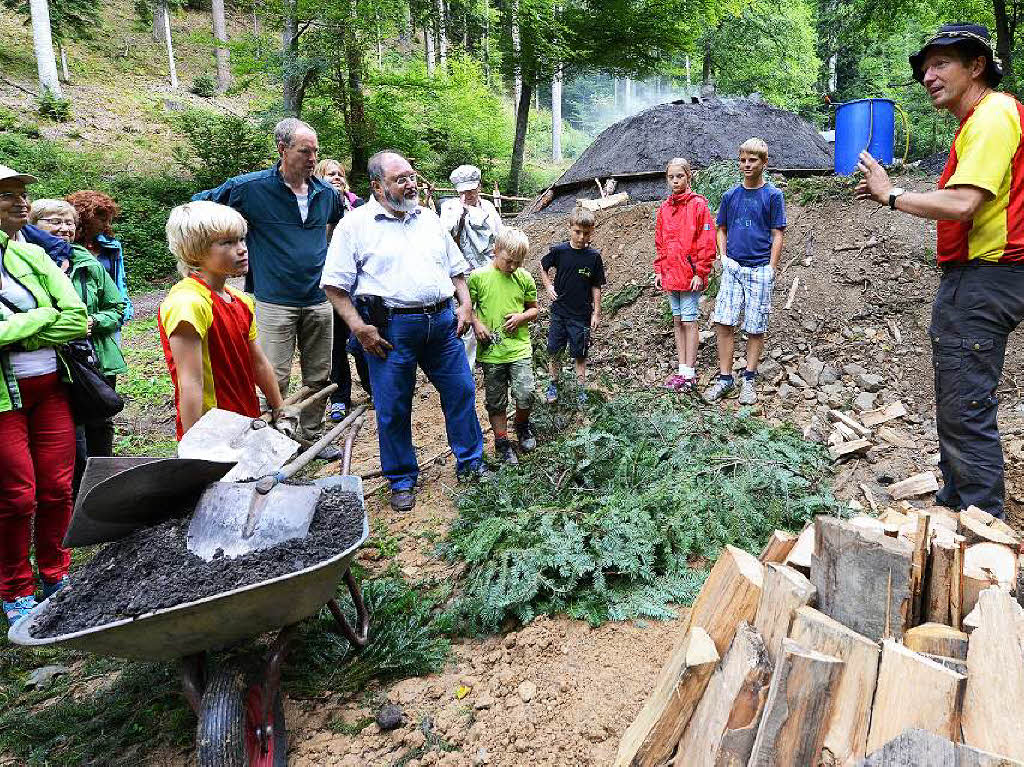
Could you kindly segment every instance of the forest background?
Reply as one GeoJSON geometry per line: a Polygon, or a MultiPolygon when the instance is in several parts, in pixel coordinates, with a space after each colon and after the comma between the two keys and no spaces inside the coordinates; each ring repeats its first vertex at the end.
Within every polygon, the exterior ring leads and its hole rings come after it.
{"type": "Polygon", "coordinates": [[[391,147],[413,158],[423,176],[444,186],[451,168],[466,162],[482,167],[487,189],[497,184],[504,194],[534,195],[555,179],[605,126],[656,103],[692,97],[710,83],[722,97],[758,94],[770,103],[800,114],[821,129],[832,128],[836,104],[856,98],[893,97],[909,116],[910,134],[896,137],[901,149],[908,137],[910,160],[946,151],[956,126],[950,118],[933,110],[923,89],[911,80],[906,57],[944,21],[971,21],[989,25],[1008,73],[1003,88],[1016,93],[1024,73],[1024,42],[1018,32],[1023,0],[443,0],[0,0],[0,85],[17,96],[0,109],[0,162],[41,177],[35,195],[61,195],[85,187],[111,191],[125,210],[117,233],[126,241],[130,276],[136,289],[167,276],[172,266],[161,232],[168,208],[232,175],[265,167],[275,156],[269,129],[282,115],[297,114],[317,128],[323,155],[344,160],[357,193],[365,194],[365,160],[378,148],[391,147]],[[101,100],[116,117],[106,130],[75,122],[94,111],[101,100]],[[131,118],[141,114],[148,122],[133,128],[131,118]]]}

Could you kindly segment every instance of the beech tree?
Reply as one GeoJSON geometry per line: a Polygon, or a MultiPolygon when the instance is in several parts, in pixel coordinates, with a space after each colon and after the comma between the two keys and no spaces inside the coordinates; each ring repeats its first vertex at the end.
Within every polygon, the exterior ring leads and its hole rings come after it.
{"type": "Polygon", "coordinates": [[[92,37],[100,25],[99,10],[99,0],[62,0],[51,5],[44,0],[2,0],[2,5],[24,16],[27,24],[32,24],[34,45],[38,63],[41,88],[60,94],[59,83],[56,90],[48,85],[47,76],[57,80],[55,59],[52,48],[56,42],[64,81],[68,83],[70,79],[64,42],[69,39],[86,39],[92,37]],[[52,73],[46,62],[53,62],[52,73]],[[49,53],[44,52],[48,46],[49,53]]]}
{"type": "Polygon", "coordinates": [[[227,38],[225,12],[225,0],[212,0],[211,11],[213,34],[216,41],[216,48],[217,90],[222,93],[229,88],[231,84],[230,53],[227,46],[227,38]]]}

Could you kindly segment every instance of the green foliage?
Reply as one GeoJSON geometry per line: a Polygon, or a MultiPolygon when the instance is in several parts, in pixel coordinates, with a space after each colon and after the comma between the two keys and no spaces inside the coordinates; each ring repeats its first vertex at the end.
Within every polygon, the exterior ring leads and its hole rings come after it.
{"type": "Polygon", "coordinates": [[[706,575],[700,563],[714,558],[726,543],[757,552],[773,528],[798,529],[813,515],[840,511],[827,482],[830,462],[821,447],[806,441],[790,426],[772,426],[745,411],[697,410],[676,396],[650,393],[619,397],[590,410],[590,422],[575,433],[542,446],[530,460],[501,471],[496,482],[472,487],[459,498],[459,515],[444,547],[448,555],[468,562],[466,588],[451,612],[451,624],[473,631],[497,631],[509,619],[526,622],[538,614],[564,613],[596,623],[640,616],[663,618],[671,615],[668,604],[691,601],[706,575]]]}
{"type": "Polygon", "coordinates": [[[115,234],[124,244],[127,279],[131,290],[141,290],[153,281],[164,278],[174,270],[174,260],[167,249],[164,229],[170,208],[189,199],[195,186],[190,180],[170,173],[147,175],[124,171],[112,172],[102,156],[73,151],[59,142],[44,139],[34,140],[17,134],[0,132],[0,155],[6,164],[37,176],[40,180],[31,190],[34,197],[63,197],[77,190],[93,189],[111,194],[121,208],[121,214],[114,224],[115,234]]]}
{"type": "MultiPolygon", "coordinates": [[[[52,36],[57,43],[69,38],[87,39],[92,37],[101,25],[100,14],[100,0],[59,0],[59,2],[50,2],[48,6],[52,36]]],[[[31,16],[29,0],[2,0],[1,4],[25,17],[27,24],[31,16]]]]}
{"type": "Polygon", "coordinates": [[[621,309],[631,305],[638,299],[643,292],[644,287],[631,281],[615,292],[606,294],[601,303],[601,310],[609,319],[614,317],[621,309]]]}
{"type": "Polygon", "coordinates": [[[731,188],[742,181],[737,162],[730,160],[723,160],[712,164],[705,168],[697,170],[694,174],[691,185],[694,192],[703,196],[707,199],[712,210],[717,210],[725,193],[731,188]]]}
{"type": "Polygon", "coordinates": [[[179,126],[188,141],[188,146],[175,148],[174,157],[193,174],[198,188],[209,188],[217,186],[230,177],[265,168],[273,159],[272,132],[269,126],[256,121],[233,115],[224,115],[198,110],[189,110],[180,117],[179,126]]]}
{"type": "Polygon", "coordinates": [[[70,120],[72,116],[72,109],[70,100],[57,96],[48,89],[44,89],[38,100],[38,113],[43,117],[58,122],[66,122],[70,120]]]}
{"type": "Polygon", "coordinates": [[[191,91],[196,95],[203,98],[213,98],[216,94],[216,82],[213,76],[204,73],[196,76],[193,80],[191,91]]]}

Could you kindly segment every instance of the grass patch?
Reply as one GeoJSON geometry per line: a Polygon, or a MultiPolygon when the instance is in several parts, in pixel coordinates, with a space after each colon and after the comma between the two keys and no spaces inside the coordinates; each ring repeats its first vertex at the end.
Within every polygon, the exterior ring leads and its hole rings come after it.
{"type": "Polygon", "coordinates": [[[153,340],[159,336],[156,317],[145,320],[129,322],[125,327],[122,338],[122,351],[129,370],[118,380],[118,389],[129,405],[143,411],[159,408],[173,407],[173,386],[166,364],[161,344],[153,340]]]}
{"type": "Polygon", "coordinates": [[[773,528],[798,529],[815,514],[839,512],[828,481],[831,463],[821,447],[803,439],[794,428],[773,426],[743,411],[694,409],[677,396],[648,393],[619,397],[589,410],[590,422],[574,434],[547,443],[529,460],[500,472],[496,482],[472,487],[459,498],[459,516],[442,548],[450,556],[469,563],[464,593],[453,604],[448,620],[463,631],[494,632],[510,619],[526,623],[538,614],[566,613],[593,623],[642,616],[665,618],[673,615],[668,604],[690,602],[707,576],[701,564],[714,558],[726,543],[757,552],[773,528]]]}

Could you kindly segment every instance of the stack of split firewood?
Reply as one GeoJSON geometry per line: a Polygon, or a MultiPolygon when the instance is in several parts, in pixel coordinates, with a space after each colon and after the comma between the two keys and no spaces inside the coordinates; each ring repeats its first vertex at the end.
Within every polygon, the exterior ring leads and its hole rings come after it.
{"type": "Polygon", "coordinates": [[[943,508],[916,509],[904,504],[874,517],[819,517],[798,536],[776,531],[759,558],[734,547],[725,548],[694,604],[679,640],[644,706],[621,740],[615,765],[698,767],[941,766],[971,767],[1024,766],[1024,611],[1015,599],[1021,543],[1009,526],[974,508],[959,513],[943,508]]]}

